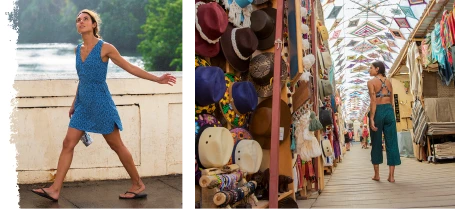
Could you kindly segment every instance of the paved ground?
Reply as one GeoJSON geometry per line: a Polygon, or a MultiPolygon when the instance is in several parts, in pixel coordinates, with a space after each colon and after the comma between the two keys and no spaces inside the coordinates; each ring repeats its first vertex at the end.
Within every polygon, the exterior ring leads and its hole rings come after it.
{"type": "MultiPolygon", "coordinates": [[[[382,208],[441,207],[455,208],[455,161],[436,164],[430,164],[426,162],[419,162],[412,158],[401,158],[403,164],[396,167],[395,175],[396,183],[390,183],[387,181],[388,173],[388,167],[385,162],[380,167],[380,174],[381,180],[377,182],[370,179],[374,174],[370,159],[370,150],[361,149],[360,144],[356,144],[351,149],[351,151],[346,153],[344,161],[338,165],[332,175],[326,175],[326,186],[322,193],[307,200],[298,201],[299,207],[304,208],[382,208]]],[[[384,160],[386,160],[384,151],[384,160]]]]}
{"type": "Polygon", "coordinates": [[[166,176],[143,178],[146,188],[145,193],[148,194],[147,199],[137,200],[120,200],[118,197],[119,194],[125,192],[130,186],[130,180],[102,181],[72,182],[65,183],[58,203],[54,203],[31,192],[31,188],[38,188],[49,185],[40,184],[30,185],[19,185],[20,200],[19,205],[22,208],[58,208],[62,207],[67,208],[182,208],[182,175],[172,175],[166,176]]]}

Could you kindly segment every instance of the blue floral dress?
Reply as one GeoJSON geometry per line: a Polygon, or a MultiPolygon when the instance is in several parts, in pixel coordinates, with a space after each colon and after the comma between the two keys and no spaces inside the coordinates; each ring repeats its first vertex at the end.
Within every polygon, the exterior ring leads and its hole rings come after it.
{"type": "Polygon", "coordinates": [[[101,58],[101,49],[104,42],[100,39],[88,55],[85,61],[83,62],[80,55],[81,44],[78,45],[76,51],[76,67],[79,80],[78,89],[74,106],[75,110],[70,120],[69,127],[77,129],[82,131],[95,133],[106,134],[113,132],[115,124],[119,130],[123,130],[121,121],[115,104],[112,98],[106,82],[107,68],[109,62],[103,62],[101,58]]]}

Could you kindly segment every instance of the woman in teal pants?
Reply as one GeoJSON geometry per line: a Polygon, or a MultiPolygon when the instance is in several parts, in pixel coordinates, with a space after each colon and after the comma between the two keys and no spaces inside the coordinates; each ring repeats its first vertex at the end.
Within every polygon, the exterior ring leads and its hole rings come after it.
{"type": "Polygon", "coordinates": [[[396,123],[393,106],[392,107],[393,99],[393,88],[391,82],[385,77],[385,68],[383,63],[379,61],[376,61],[371,64],[369,72],[371,76],[375,76],[367,83],[370,97],[370,110],[369,114],[370,122],[370,133],[372,145],[371,156],[371,161],[374,166],[375,176],[371,179],[378,181],[380,180],[379,173],[379,164],[383,164],[382,141],[382,134],[384,133],[385,142],[386,148],[387,164],[389,167],[389,171],[388,182],[395,182],[394,175],[395,166],[400,165],[401,163],[400,157],[398,149],[396,123]]]}

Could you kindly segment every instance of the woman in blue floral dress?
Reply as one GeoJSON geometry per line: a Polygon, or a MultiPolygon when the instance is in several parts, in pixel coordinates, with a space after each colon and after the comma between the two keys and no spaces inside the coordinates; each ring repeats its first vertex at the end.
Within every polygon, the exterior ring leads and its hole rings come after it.
{"type": "Polygon", "coordinates": [[[106,141],[109,145],[117,154],[119,158],[132,180],[132,185],[125,194],[120,194],[119,198],[124,199],[142,198],[147,195],[140,193],[145,190],[145,186],[140,177],[136,168],[131,154],[127,148],[122,142],[119,131],[123,130],[121,121],[114,102],[109,91],[106,81],[107,67],[109,59],[114,63],[129,73],[141,78],[163,84],[174,85],[177,79],[169,74],[165,74],[160,77],[155,76],[126,61],[120,54],[114,46],[101,40],[99,33],[99,25],[101,21],[96,13],[90,10],[82,10],[78,15],[76,21],[77,32],[81,34],[83,42],[75,48],[77,73],[79,78],[79,83],[72,106],[69,111],[70,122],[58,163],[56,176],[53,184],[48,188],[33,189],[32,192],[57,202],[65,176],[70,167],[72,160],[75,147],[85,132],[99,133],[103,135],[106,141]]]}

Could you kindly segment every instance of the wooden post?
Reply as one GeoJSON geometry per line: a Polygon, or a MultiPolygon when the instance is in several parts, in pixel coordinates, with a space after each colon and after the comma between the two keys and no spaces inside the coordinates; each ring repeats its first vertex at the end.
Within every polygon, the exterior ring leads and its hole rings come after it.
{"type": "MultiPolygon", "coordinates": [[[[281,76],[281,54],[282,46],[276,44],[275,48],[274,61],[273,95],[272,96],[272,122],[271,139],[270,162],[270,168],[269,191],[269,208],[278,208],[278,185],[279,169],[278,165],[279,159],[279,142],[280,120],[280,96],[281,82],[280,84],[281,76]]],[[[275,36],[275,40],[281,40],[282,42],[283,36],[283,17],[284,5],[283,0],[277,0],[276,30],[275,36]]]]}

